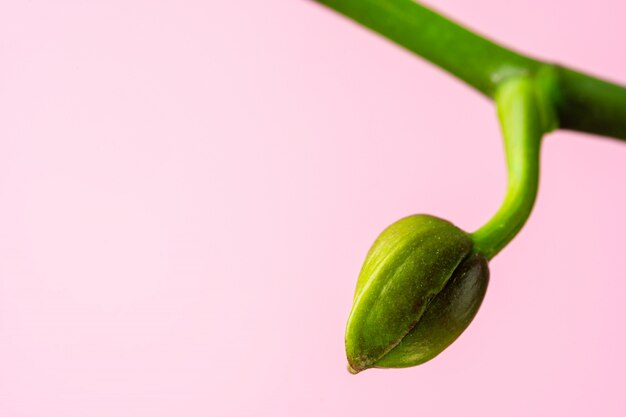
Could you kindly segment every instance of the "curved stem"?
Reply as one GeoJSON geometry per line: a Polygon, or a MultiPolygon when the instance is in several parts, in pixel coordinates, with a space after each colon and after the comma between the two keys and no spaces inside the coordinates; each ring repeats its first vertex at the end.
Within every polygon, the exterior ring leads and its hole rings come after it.
{"type": "Polygon", "coordinates": [[[504,140],[508,175],[508,186],[504,201],[497,213],[482,227],[472,234],[476,251],[491,259],[511,241],[521,229],[531,213],[536,197],[538,188],[540,143],[543,133],[554,127],[555,122],[552,107],[553,94],[550,82],[554,80],[552,68],[546,68],[546,76],[530,77],[525,76],[512,78],[502,83],[497,92],[495,99],[504,140]]]}
{"type": "Polygon", "coordinates": [[[626,88],[561,66],[552,65],[524,56],[484,38],[412,0],[314,0],[336,10],[451,73],[486,95],[495,99],[504,137],[508,171],[508,189],[502,206],[489,222],[472,234],[476,250],[491,259],[513,239],[527,221],[534,204],[538,187],[540,142],[543,134],[559,127],[604,135],[626,140],[626,88]]]}

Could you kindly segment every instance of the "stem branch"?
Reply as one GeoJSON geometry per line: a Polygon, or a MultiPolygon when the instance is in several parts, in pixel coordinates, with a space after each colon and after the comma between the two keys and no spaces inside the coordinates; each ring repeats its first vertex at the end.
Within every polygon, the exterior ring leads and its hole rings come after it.
{"type": "MultiPolygon", "coordinates": [[[[511,77],[522,75],[532,75],[549,64],[527,57],[495,43],[473,32],[428,8],[411,0],[313,0],[339,12],[431,62],[464,81],[486,95],[493,98],[500,83],[511,77]]],[[[558,66],[558,82],[559,98],[557,105],[557,116],[562,128],[598,134],[626,140],[626,88],[564,67],[558,66]]]]}

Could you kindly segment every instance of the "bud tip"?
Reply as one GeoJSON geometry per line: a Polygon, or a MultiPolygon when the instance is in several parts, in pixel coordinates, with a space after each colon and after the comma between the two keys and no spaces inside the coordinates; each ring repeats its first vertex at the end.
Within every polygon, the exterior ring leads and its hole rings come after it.
{"type": "Polygon", "coordinates": [[[352,364],[348,363],[347,368],[348,372],[350,372],[350,374],[355,375],[359,373],[361,371],[356,369],[355,369],[350,365],[352,364]]]}

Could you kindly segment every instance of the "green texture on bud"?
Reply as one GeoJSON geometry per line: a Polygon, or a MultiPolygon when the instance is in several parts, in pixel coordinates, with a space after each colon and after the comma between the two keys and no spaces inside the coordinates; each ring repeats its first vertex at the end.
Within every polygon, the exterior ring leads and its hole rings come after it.
{"type": "Polygon", "coordinates": [[[369,251],[358,279],[353,305],[346,329],[346,349],[350,372],[355,373],[371,367],[393,368],[415,366],[432,359],[458,338],[472,320],[479,308],[487,288],[489,273],[486,259],[480,254],[472,252],[473,244],[469,235],[447,221],[429,215],[415,215],[400,220],[383,231],[369,251]]]}

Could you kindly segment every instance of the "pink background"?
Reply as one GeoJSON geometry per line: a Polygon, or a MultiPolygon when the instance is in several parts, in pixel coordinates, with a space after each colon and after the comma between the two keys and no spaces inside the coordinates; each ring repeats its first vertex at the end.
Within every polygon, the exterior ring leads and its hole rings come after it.
{"type": "MultiPolygon", "coordinates": [[[[484,305],[473,324],[451,348],[425,366],[399,371],[372,370],[355,377],[346,372],[342,335],[358,270],[369,246],[382,229],[400,217],[418,212],[437,214],[472,232],[498,208],[505,187],[504,162],[497,123],[490,103],[441,71],[313,3],[305,0],[231,1],[4,1],[0,3],[0,411],[2,417],[388,416],[625,416],[626,326],[624,234],[626,230],[626,143],[560,131],[545,139],[541,190],[536,209],[524,232],[491,264],[492,280],[484,305]]],[[[622,0],[568,1],[432,0],[431,4],[482,32],[525,51],[626,82],[624,4],[622,0]]]]}

